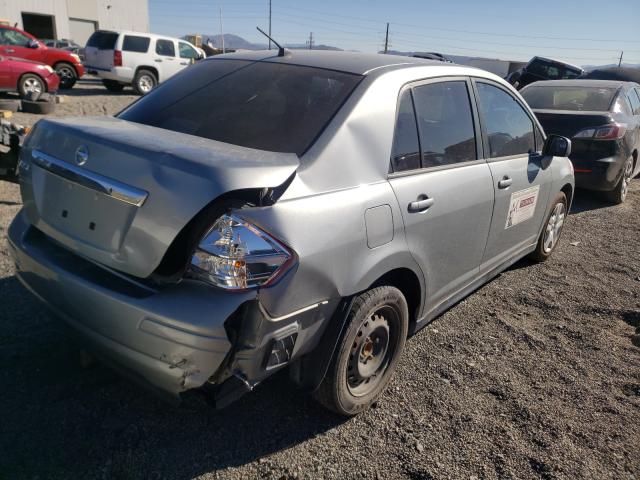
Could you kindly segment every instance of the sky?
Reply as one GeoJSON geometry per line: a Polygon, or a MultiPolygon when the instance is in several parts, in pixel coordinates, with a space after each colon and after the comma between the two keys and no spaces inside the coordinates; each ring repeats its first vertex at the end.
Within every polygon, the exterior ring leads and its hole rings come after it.
{"type": "MultiPolygon", "coordinates": [[[[335,46],[343,49],[376,52],[383,49],[387,22],[389,22],[389,49],[403,51],[434,51],[452,55],[463,55],[526,61],[535,55],[548,56],[579,65],[597,65],[617,63],[622,50],[624,63],[640,63],[640,0],[621,0],[606,2],[599,0],[537,0],[530,2],[523,0],[449,0],[445,2],[430,0],[325,0],[312,2],[307,0],[272,0],[272,35],[279,43],[304,44],[312,31],[315,43],[335,46]]],[[[255,27],[268,28],[269,0],[149,0],[150,30],[155,33],[177,36],[193,33],[220,34],[220,8],[224,32],[238,35],[251,42],[266,43],[255,27]]]]}

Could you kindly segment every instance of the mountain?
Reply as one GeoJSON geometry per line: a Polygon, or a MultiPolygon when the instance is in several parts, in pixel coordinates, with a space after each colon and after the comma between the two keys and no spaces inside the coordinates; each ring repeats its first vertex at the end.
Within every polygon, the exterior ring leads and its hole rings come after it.
{"type": "MultiPolygon", "coordinates": [[[[616,63],[612,64],[602,65],[595,66],[593,65],[586,65],[582,67],[587,71],[590,71],[596,69],[603,69],[607,68],[616,67],[619,65],[616,63]]],[[[626,63],[623,62],[621,66],[623,67],[630,68],[640,68],[640,64],[636,64],[626,63]]]]}
{"type": "MultiPolygon", "coordinates": [[[[236,50],[263,50],[268,48],[268,43],[252,43],[237,35],[231,34],[224,34],[225,48],[236,50]]],[[[220,48],[222,47],[222,35],[218,34],[201,34],[203,43],[206,43],[209,39],[215,47],[220,48]]],[[[319,45],[314,45],[313,49],[320,50],[325,50],[340,51],[340,48],[328,45],[321,44],[319,45]]],[[[308,49],[307,45],[303,43],[293,44],[284,44],[285,47],[291,49],[308,49]]]]}

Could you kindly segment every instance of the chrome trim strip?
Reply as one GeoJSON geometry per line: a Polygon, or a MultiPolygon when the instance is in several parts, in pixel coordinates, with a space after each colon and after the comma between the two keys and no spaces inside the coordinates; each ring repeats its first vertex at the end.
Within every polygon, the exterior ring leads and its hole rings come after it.
{"type": "Polygon", "coordinates": [[[264,308],[260,302],[259,307],[261,311],[265,316],[268,320],[277,322],[278,321],[284,320],[300,314],[319,307],[321,305],[328,304],[328,300],[324,300],[315,304],[310,305],[297,310],[279,317],[271,317],[268,313],[264,308]]]}
{"type": "Polygon", "coordinates": [[[143,205],[148,196],[148,192],[125,184],[93,172],[78,167],[70,163],[56,158],[38,150],[34,150],[30,153],[34,164],[54,174],[79,185],[93,190],[121,201],[125,203],[139,207],[143,205]]]}

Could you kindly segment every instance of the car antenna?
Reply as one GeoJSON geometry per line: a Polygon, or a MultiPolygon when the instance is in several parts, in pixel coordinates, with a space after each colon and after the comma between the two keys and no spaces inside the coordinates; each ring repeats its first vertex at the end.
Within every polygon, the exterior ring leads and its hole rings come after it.
{"type": "Polygon", "coordinates": [[[285,48],[283,47],[277,42],[268,34],[258,27],[256,27],[258,31],[264,35],[275,44],[278,48],[278,56],[282,58],[285,54],[285,48]]]}

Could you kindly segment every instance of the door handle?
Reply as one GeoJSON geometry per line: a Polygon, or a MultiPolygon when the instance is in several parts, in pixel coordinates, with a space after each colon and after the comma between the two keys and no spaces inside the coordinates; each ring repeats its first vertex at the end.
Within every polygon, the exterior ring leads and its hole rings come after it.
{"type": "Polygon", "coordinates": [[[162,59],[154,59],[155,62],[162,62],[162,59]]]}
{"type": "Polygon", "coordinates": [[[418,200],[409,203],[408,207],[408,211],[412,213],[425,211],[432,206],[435,202],[434,198],[429,198],[425,195],[420,195],[418,200]]]}
{"type": "Polygon", "coordinates": [[[503,189],[505,189],[512,185],[513,180],[512,179],[511,177],[505,176],[503,179],[498,182],[498,188],[503,189]]]}

